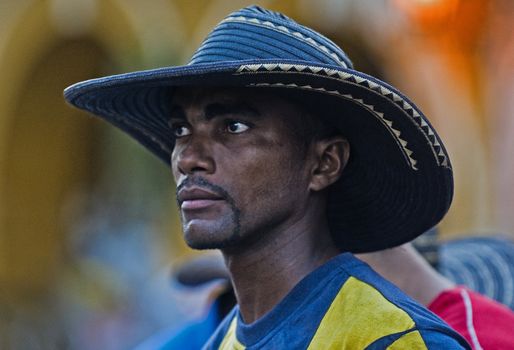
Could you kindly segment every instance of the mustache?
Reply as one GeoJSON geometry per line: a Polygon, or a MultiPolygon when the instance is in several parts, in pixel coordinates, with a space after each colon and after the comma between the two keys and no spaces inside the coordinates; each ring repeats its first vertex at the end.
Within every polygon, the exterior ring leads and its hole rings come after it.
{"type": "Polygon", "coordinates": [[[195,186],[206,189],[230,203],[234,203],[233,199],[226,190],[222,187],[214,184],[202,177],[188,177],[177,186],[176,191],[176,196],[178,205],[178,193],[184,188],[195,186]]]}

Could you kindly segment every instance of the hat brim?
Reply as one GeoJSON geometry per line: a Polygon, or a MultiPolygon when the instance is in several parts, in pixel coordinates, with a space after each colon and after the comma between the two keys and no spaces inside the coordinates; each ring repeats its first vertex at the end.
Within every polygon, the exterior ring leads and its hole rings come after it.
{"type": "Polygon", "coordinates": [[[173,280],[186,287],[194,287],[206,284],[216,280],[230,281],[230,275],[224,263],[223,258],[220,254],[205,254],[193,258],[183,263],[172,272],[173,280]]]}
{"type": "Polygon", "coordinates": [[[199,64],[142,71],[89,80],[68,87],[64,93],[66,100],[71,104],[101,117],[129,134],[169,165],[173,142],[168,124],[168,112],[174,88],[185,86],[210,86],[287,89],[315,97],[316,108],[349,139],[351,150],[351,157],[342,177],[330,190],[328,211],[329,223],[337,244],[344,250],[355,252],[369,252],[397,246],[413,239],[439,222],[448,210],[453,194],[453,181],[451,167],[447,154],[437,134],[419,109],[400,92],[383,81],[354,70],[330,65],[313,65],[309,62],[290,60],[254,60],[199,64]]]}
{"type": "Polygon", "coordinates": [[[514,241],[507,235],[495,235],[487,237],[473,236],[444,242],[440,247],[440,258],[439,271],[455,283],[465,285],[473,290],[502,303],[514,310],[514,241]]]}

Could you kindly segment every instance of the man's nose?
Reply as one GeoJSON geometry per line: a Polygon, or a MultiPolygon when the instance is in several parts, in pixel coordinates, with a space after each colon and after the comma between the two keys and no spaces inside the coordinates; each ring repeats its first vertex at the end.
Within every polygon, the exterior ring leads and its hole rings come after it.
{"type": "Polygon", "coordinates": [[[215,164],[212,153],[212,146],[205,138],[199,137],[191,137],[191,138],[186,145],[177,145],[173,153],[177,152],[176,157],[176,164],[178,169],[181,174],[189,175],[194,173],[203,172],[209,174],[214,172],[215,168],[215,164]]]}

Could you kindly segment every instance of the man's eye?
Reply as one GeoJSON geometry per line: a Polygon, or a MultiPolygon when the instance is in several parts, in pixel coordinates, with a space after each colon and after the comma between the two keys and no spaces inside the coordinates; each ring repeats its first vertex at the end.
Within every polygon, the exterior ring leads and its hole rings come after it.
{"type": "Polygon", "coordinates": [[[235,133],[233,134],[241,133],[249,129],[251,127],[246,124],[242,122],[236,121],[229,121],[226,126],[227,131],[230,133],[235,133]]]}
{"type": "Polygon", "coordinates": [[[187,126],[183,125],[179,125],[175,126],[172,126],[172,135],[178,138],[190,135],[191,133],[191,131],[187,126]]]}

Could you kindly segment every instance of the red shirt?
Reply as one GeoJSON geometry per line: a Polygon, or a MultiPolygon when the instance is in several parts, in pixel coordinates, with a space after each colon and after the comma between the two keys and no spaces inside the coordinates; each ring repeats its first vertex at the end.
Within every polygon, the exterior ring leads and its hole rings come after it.
{"type": "Polygon", "coordinates": [[[503,305],[488,298],[463,287],[456,287],[456,288],[444,291],[435,299],[430,304],[428,308],[440,317],[465,338],[471,345],[474,350],[514,350],[514,312],[503,305]]]}

